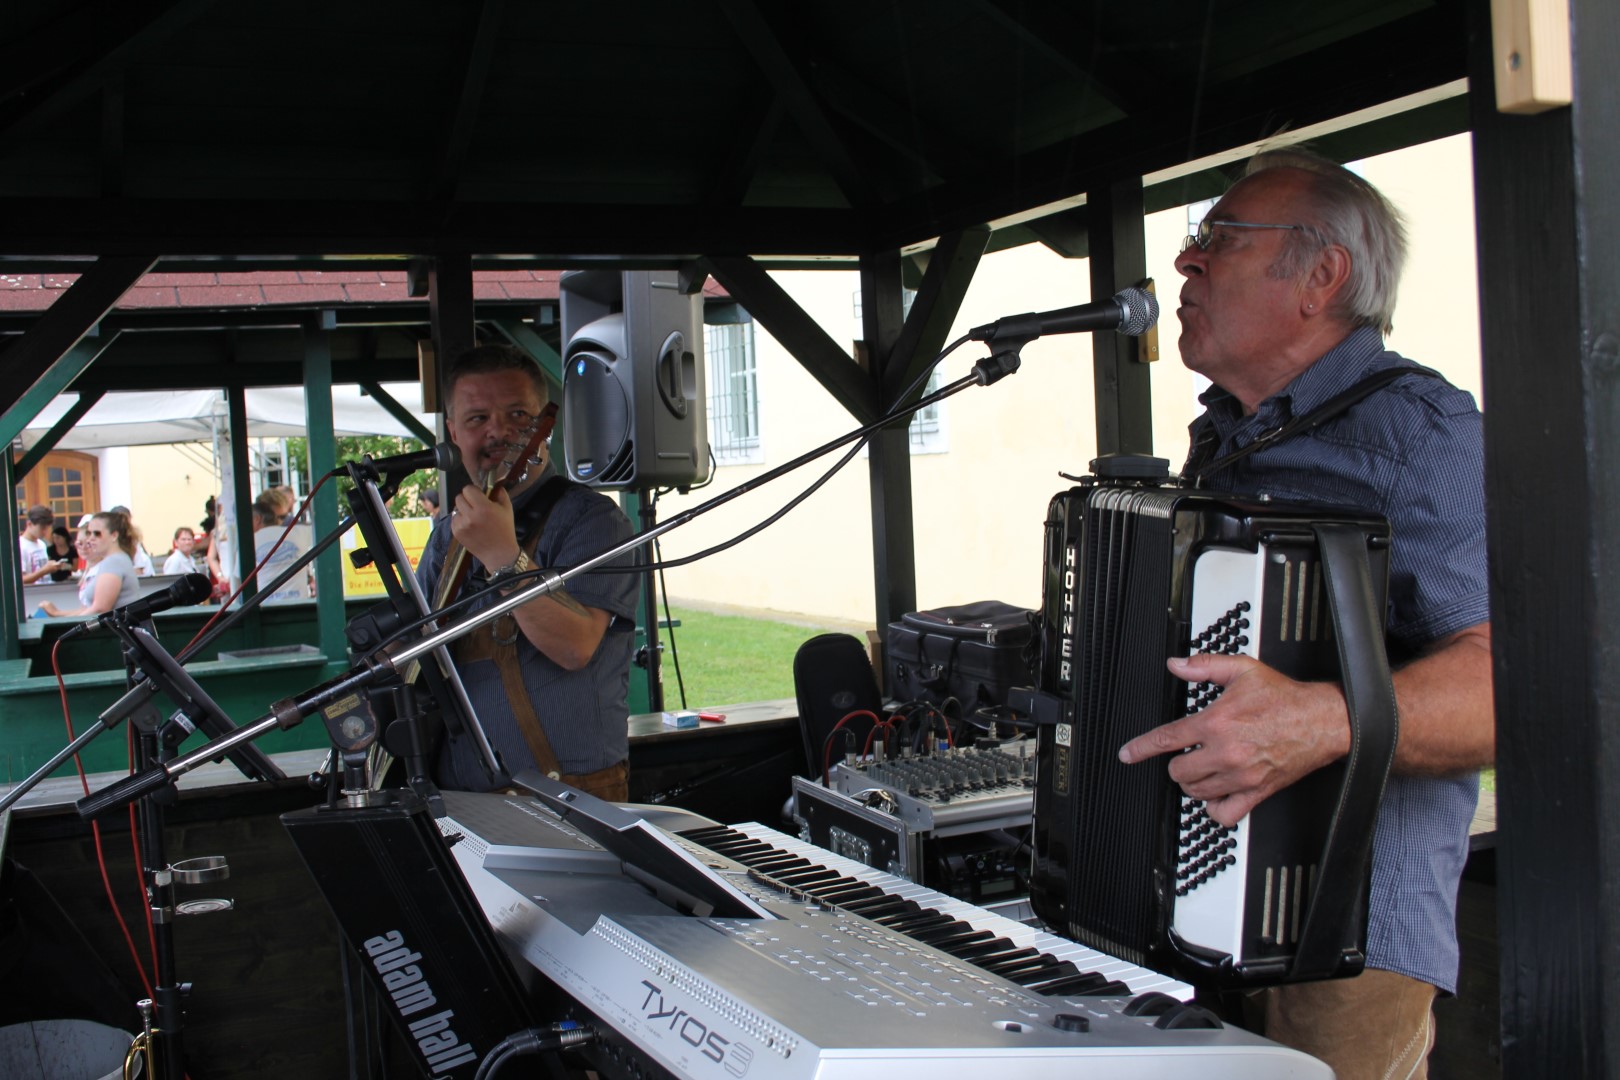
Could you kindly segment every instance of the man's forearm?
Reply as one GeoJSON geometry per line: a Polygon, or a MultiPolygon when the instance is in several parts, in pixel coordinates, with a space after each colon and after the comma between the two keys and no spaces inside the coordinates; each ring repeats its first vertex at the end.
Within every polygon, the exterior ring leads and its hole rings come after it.
{"type": "Polygon", "coordinates": [[[516,608],[514,613],[520,630],[535,648],[566,670],[579,670],[590,662],[607,630],[611,617],[607,612],[586,606],[560,588],[516,608]]]}
{"type": "Polygon", "coordinates": [[[1494,762],[1495,737],[1490,625],[1486,622],[1443,639],[1430,652],[1395,672],[1394,681],[1401,726],[1393,771],[1402,775],[1450,776],[1492,766],[1494,762]]]}

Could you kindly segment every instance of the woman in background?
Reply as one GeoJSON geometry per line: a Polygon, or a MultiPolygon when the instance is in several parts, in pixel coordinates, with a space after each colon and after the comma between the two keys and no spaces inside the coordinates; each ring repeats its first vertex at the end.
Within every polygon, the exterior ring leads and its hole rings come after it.
{"type": "Polygon", "coordinates": [[[48,544],[48,557],[59,565],[50,575],[51,579],[58,582],[68,580],[73,574],[77,564],[78,557],[72,536],[64,523],[54,525],[48,544]]]}
{"type": "Polygon", "coordinates": [[[132,561],[135,545],[127,515],[116,510],[97,514],[78,532],[77,547],[87,566],[79,588],[80,609],[72,611],[63,610],[48,602],[40,605],[45,614],[54,617],[99,615],[133,601],[139,596],[139,587],[132,561]]]}

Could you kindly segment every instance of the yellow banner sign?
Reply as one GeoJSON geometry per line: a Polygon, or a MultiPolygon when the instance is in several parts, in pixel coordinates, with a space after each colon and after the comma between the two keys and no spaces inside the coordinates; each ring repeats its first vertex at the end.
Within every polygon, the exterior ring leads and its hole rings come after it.
{"type": "MultiPolygon", "coordinates": [[[[385,595],[385,590],[375,566],[370,564],[360,569],[355,568],[349,554],[362,543],[358,529],[351,529],[341,540],[343,551],[344,596],[349,597],[385,595]]],[[[425,518],[412,518],[392,521],[414,571],[431,531],[432,520],[425,518]]]]}

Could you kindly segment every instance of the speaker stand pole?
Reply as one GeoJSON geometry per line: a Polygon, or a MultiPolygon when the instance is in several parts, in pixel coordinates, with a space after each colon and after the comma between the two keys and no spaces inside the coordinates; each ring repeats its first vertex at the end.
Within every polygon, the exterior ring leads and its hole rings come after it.
{"type": "MultiPolygon", "coordinates": [[[[647,676],[648,711],[654,713],[662,712],[665,708],[661,669],[661,649],[658,629],[659,620],[656,572],[650,569],[643,572],[642,594],[644,607],[644,666],[647,676]]],[[[652,489],[642,488],[636,491],[641,533],[648,533],[656,526],[656,506],[652,489]]],[[[646,562],[650,565],[655,561],[653,541],[649,541],[646,549],[646,562]]]]}

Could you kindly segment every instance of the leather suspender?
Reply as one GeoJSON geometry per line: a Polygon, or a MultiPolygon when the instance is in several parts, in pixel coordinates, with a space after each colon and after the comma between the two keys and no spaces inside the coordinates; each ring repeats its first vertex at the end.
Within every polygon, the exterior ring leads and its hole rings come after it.
{"type": "MultiPolygon", "coordinates": [[[[515,721],[540,771],[554,778],[561,778],[560,764],[523,682],[518,653],[518,639],[522,636],[514,614],[509,613],[477,628],[452,646],[458,664],[487,659],[495,663],[515,721]]],[[[561,477],[553,475],[529,501],[519,515],[517,533],[529,538],[521,543],[521,548],[533,558],[551,512],[573,483],[561,477]]]]}

